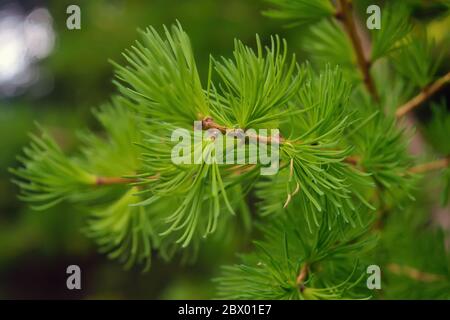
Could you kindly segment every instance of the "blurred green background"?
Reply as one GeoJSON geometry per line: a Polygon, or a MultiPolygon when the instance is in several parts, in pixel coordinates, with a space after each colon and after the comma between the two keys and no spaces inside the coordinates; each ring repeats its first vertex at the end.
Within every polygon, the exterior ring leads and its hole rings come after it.
{"type": "MultiPolygon", "coordinates": [[[[244,250],[249,243],[247,236],[234,237],[233,245],[226,246],[215,243],[205,243],[195,264],[183,265],[176,261],[165,263],[155,257],[151,271],[143,275],[139,270],[124,271],[121,266],[98,253],[95,246],[79,231],[83,224],[83,214],[79,208],[61,205],[44,212],[34,212],[16,198],[18,191],[6,169],[17,165],[16,156],[28,141],[28,132],[36,132],[35,121],[48,128],[65,150],[70,151],[76,143],[75,130],[88,126],[96,128],[90,109],[106,102],[115,89],[112,83],[113,69],[108,59],[123,62],[120,53],[138,38],[137,29],[152,25],[160,31],[163,24],[170,25],[178,19],[190,36],[202,77],[207,76],[209,54],[229,56],[232,51],[234,37],[253,46],[257,32],[266,44],[270,35],[278,34],[287,39],[290,50],[302,58],[299,40],[302,29],[285,29],[280,22],[263,17],[260,12],[266,7],[262,0],[120,0],[52,1],[0,0],[0,299],[32,298],[93,299],[97,298],[130,299],[185,299],[212,298],[215,285],[209,280],[217,274],[219,265],[235,261],[236,252],[244,250]],[[66,290],[66,267],[72,264],[80,265],[82,272],[82,290],[66,290]],[[75,3],[81,7],[81,30],[67,30],[66,25],[66,7],[75,3]]],[[[435,35],[446,35],[446,24],[435,24],[435,35]]]]}

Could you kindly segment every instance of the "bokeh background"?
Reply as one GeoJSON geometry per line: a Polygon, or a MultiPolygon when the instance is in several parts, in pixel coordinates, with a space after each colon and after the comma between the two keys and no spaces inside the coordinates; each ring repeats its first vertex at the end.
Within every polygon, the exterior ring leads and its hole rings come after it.
{"type": "MultiPolygon", "coordinates": [[[[104,0],[64,1],[0,0],[0,299],[32,298],[93,299],[100,298],[125,299],[185,299],[212,298],[215,285],[209,280],[217,274],[219,265],[235,261],[236,252],[244,250],[250,240],[244,235],[226,246],[206,243],[200,251],[198,259],[194,265],[182,265],[177,260],[169,264],[155,258],[150,272],[143,274],[138,270],[124,271],[119,264],[98,253],[95,245],[80,232],[83,222],[83,216],[76,207],[61,205],[44,212],[34,212],[17,199],[18,190],[12,183],[7,168],[17,166],[16,156],[28,141],[28,132],[36,132],[35,121],[48,128],[63,148],[69,152],[76,144],[75,131],[87,126],[92,128],[96,126],[90,110],[106,101],[115,90],[112,83],[113,69],[108,59],[123,62],[120,53],[137,39],[137,29],[152,25],[160,29],[162,24],[170,25],[178,19],[191,37],[201,75],[206,78],[209,54],[230,56],[234,37],[253,45],[257,32],[265,42],[271,34],[278,34],[287,39],[290,49],[303,59],[300,47],[302,29],[285,29],[281,23],[262,16],[260,11],[267,6],[262,0],[104,0]],[[82,291],[66,290],[66,267],[71,264],[79,265],[82,270],[82,291]],[[67,30],[66,25],[66,7],[75,3],[81,7],[81,30],[67,30]]],[[[444,42],[449,40],[449,19],[434,24],[431,31],[444,42]]],[[[427,122],[427,111],[417,114],[421,120],[427,122]]],[[[443,68],[449,68],[447,61],[443,68]]],[[[439,95],[448,95],[448,91],[439,95]]]]}

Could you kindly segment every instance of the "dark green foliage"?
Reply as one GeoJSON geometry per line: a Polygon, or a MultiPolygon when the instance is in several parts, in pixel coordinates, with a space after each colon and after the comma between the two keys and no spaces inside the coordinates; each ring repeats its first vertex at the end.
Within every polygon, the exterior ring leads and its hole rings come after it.
{"type": "Polygon", "coordinates": [[[223,275],[216,280],[219,297],[229,299],[319,299],[366,298],[370,295],[369,291],[358,287],[365,274],[365,270],[358,260],[364,253],[371,250],[376,242],[376,237],[367,236],[367,231],[371,224],[369,220],[357,227],[353,227],[339,219],[335,213],[329,212],[327,207],[320,219],[320,227],[315,227],[311,233],[307,226],[304,215],[289,209],[284,213],[283,217],[271,221],[263,229],[265,236],[264,240],[255,242],[256,252],[240,256],[242,264],[223,267],[223,275]],[[308,270],[305,278],[299,283],[298,278],[299,272],[303,267],[308,270]]]}
{"type": "MultiPolygon", "coordinates": [[[[448,138],[450,135],[450,115],[446,109],[446,101],[444,100],[439,103],[434,103],[431,105],[432,113],[431,121],[425,126],[424,133],[428,140],[439,155],[447,156],[447,161],[449,161],[450,149],[450,145],[448,142],[448,138]]],[[[442,186],[443,184],[441,199],[442,206],[447,206],[450,198],[450,168],[446,168],[441,175],[442,186]]]]}
{"type": "Polygon", "coordinates": [[[305,0],[265,0],[276,8],[264,11],[267,16],[277,19],[280,19],[290,21],[288,25],[292,27],[295,26],[313,23],[318,21],[324,18],[332,16],[334,12],[334,8],[330,1],[324,0],[311,1],[305,0]]]}
{"type": "Polygon", "coordinates": [[[396,214],[389,217],[386,223],[386,227],[382,234],[380,246],[383,250],[382,259],[386,273],[384,280],[387,289],[380,292],[387,299],[450,299],[450,255],[445,246],[446,232],[439,227],[431,225],[426,211],[419,207],[395,212],[396,214]]]}

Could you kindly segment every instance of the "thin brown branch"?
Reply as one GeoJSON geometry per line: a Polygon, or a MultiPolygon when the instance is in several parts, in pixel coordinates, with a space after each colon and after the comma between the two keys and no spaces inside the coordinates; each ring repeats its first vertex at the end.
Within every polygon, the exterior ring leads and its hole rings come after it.
{"type": "MultiPolygon", "coordinates": [[[[218,130],[223,134],[230,134],[234,133],[239,134],[239,132],[241,133],[243,137],[253,138],[257,140],[259,143],[259,141],[267,143],[271,143],[272,141],[272,137],[270,136],[252,135],[247,134],[247,135],[244,134],[242,129],[227,128],[227,127],[218,124],[214,121],[212,117],[206,117],[202,119],[202,128],[203,130],[214,129],[218,130]]],[[[276,137],[273,142],[280,143],[281,143],[285,142],[284,138],[279,135],[277,139],[276,137]]]]}
{"type": "Polygon", "coordinates": [[[351,155],[344,159],[344,163],[345,162],[354,166],[357,166],[361,160],[361,157],[357,155],[351,155]]]}
{"type": "MultiPolygon", "coordinates": [[[[409,169],[408,172],[413,173],[424,173],[428,172],[445,168],[450,166],[450,156],[447,156],[447,157],[426,163],[414,166],[409,169]]],[[[358,166],[361,160],[360,156],[356,155],[351,155],[344,159],[344,162],[354,166],[358,166]]]]}
{"type": "Polygon", "coordinates": [[[96,185],[98,186],[103,185],[125,184],[137,182],[138,181],[137,179],[133,179],[120,177],[104,177],[98,176],[100,177],[96,177],[95,184],[96,185]]]}
{"type": "Polygon", "coordinates": [[[450,164],[450,156],[446,156],[448,157],[441,159],[426,163],[422,164],[413,167],[408,170],[412,173],[424,173],[428,172],[445,168],[449,166],[450,164]]]}
{"type": "MultiPolygon", "coordinates": [[[[107,185],[124,184],[136,183],[142,181],[141,179],[135,178],[114,177],[107,177],[97,176],[94,184],[97,186],[107,185]]],[[[155,174],[157,175],[147,177],[147,179],[158,179],[159,175],[160,174],[155,174]]]]}
{"type": "Polygon", "coordinates": [[[449,72],[437,80],[433,83],[422,89],[420,93],[416,96],[401,106],[396,110],[396,118],[400,118],[419,106],[427,100],[437,92],[444,87],[446,83],[450,82],[450,72],[449,72]]]}
{"type": "Polygon", "coordinates": [[[232,167],[230,167],[230,171],[234,172],[233,173],[233,174],[238,175],[244,174],[254,169],[257,166],[254,164],[245,164],[243,165],[236,165],[232,167]]]}
{"type": "Polygon", "coordinates": [[[393,273],[397,275],[402,275],[410,278],[417,281],[425,282],[429,282],[444,281],[445,277],[441,275],[434,274],[422,271],[419,270],[409,266],[404,266],[394,263],[392,263],[387,266],[388,270],[393,273]]]}
{"type": "Polygon", "coordinates": [[[305,287],[304,286],[304,282],[306,279],[308,275],[309,271],[309,267],[308,263],[305,263],[301,268],[298,275],[296,279],[296,283],[302,292],[303,291],[305,287]]]}
{"type": "Polygon", "coordinates": [[[222,134],[226,134],[227,130],[229,130],[227,127],[219,125],[220,124],[215,123],[212,117],[206,117],[202,119],[202,129],[205,130],[211,129],[215,129],[219,130],[222,134]]]}
{"type": "Polygon", "coordinates": [[[354,16],[353,13],[353,8],[351,0],[338,0],[338,9],[335,16],[342,24],[351,41],[356,57],[358,66],[361,72],[363,77],[363,81],[366,88],[375,101],[379,101],[379,96],[373,79],[370,73],[371,61],[365,57],[365,56],[361,40],[358,34],[354,16]]]}

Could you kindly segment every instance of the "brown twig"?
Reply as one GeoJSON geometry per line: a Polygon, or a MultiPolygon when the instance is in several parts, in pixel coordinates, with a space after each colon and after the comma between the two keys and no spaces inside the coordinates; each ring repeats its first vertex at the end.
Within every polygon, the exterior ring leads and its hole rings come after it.
{"type": "MultiPolygon", "coordinates": [[[[94,184],[97,186],[107,185],[122,184],[127,184],[134,183],[142,181],[141,179],[135,178],[114,177],[107,177],[97,176],[94,184]]],[[[160,174],[155,174],[157,175],[147,177],[147,179],[158,179],[159,175],[160,174]]]]}
{"type": "Polygon", "coordinates": [[[304,286],[304,282],[306,279],[308,275],[309,271],[309,267],[308,263],[305,263],[301,268],[298,275],[296,279],[296,283],[302,292],[303,291],[305,287],[304,286]]]}
{"type": "Polygon", "coordinates": [[[371,61],[365,57],[365,56],[361,40],[358,35],[357,29],[353,13],[353,10],[351,0],[338,0],[338,9],[335,15],[336,19],[342,23],[344,28],[350,39],[356,56],[358,66],[362,74],[364,84],[368,91],[371,95],[375,101],[379,102],[379,96],[373,79],[370,73],[371,61]]]}
{"type": "Polygon", "coordinates": [[[416,96],[401,106],[396,110],[396,117],[401,118],[409,112],[419,106],[433,95],[442,88],[443,88],[446,83],[450,82],[450,71],[448,73],[426,87],[422,89],[420,93],[416,96]]]}
{"type": "Polygon", "coordinates": [[[211,129],[215,129],[219,130],[222,134],[224,134],[229,130],[227,127],[219,125],[220,124],[215,123],[212,117],[206,117],[202,119],[202,129],[205,130],[211,129]]]}
{"type": "Polygon", "coordinates": [[[444,276],[425,272],[419,270],[411,267],[409,266],[403,266],[393,263],[387,265],[387,267],[389,271],[397,275],[401,275],[406,276],[414,280],[420,281],[423,282],[433,282],[446,280],[444,276]]]}
{"type": "Polygon", "coordinates": [[[344,159],[344,163],[345,162],[354,166],[357,166],[361,160],[361,157],[357,155],[351,155],[353,156],[348,156],[348,157],[344,159]]]}
{"type": "MultiPolygon", "coordinates": [[[[441,169],[445,168],[449,166],[450,166],[450,156],[447,156],[447,157],[426,163],[414,166],[409,169],[408,172],[413,173],[423,173],[441,169]]],[[[356,155],[352,155],[350,156],[349,156],[343,160],[344,162],[354,166],[358,166],[361,160],[360,156],[356,155]]]]}
{"type": "Polygon", "coordinates": [[[230,167],[230,171],[231,171],[236,175],[240,175],[248,172],[254,169],[257,166],[254,164],[246,164],[242,165],[236,165],[232,167],[230,167]]]}
{"type": "Polygon", "coordinates": [[[450,164],[450,156],[445,157],[445,158],[426,163],[422,164],[413,167],[408,170],[412,173],[423,173],[436,170],[442,169],[448,167],[450,164]]]}
{"type": "Polygon", "coordinates": [[[99,177],[101,176],[97,177],[96,176],[95,185],[99,186],[102,185],[126,184],[136,182],[138,181],[137,179],[133,179],[120,177],[99,177]]]}
{"type": "Polygon", "coordinates": [[[272,141],[272,137],[270,136],[266,136],[254,135],[244,134],[243,130],[242,129],[238,129],[228,128],[224,126],[217,124],[213,119],[213,118],[209,116],[202,119],[202,128],[203,130],[214,129],[218,130],[223,134],[227,134],[229,135],[235,133],[241,133],[243,137],[254,138],[258,141],[269,143],[274,142],[279,144],[285,142],[284,138],[280,135],[272,141]]]}

